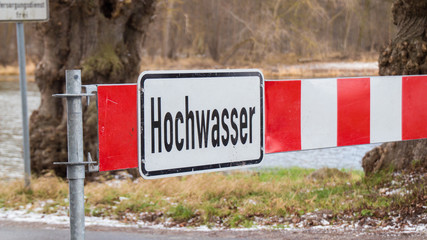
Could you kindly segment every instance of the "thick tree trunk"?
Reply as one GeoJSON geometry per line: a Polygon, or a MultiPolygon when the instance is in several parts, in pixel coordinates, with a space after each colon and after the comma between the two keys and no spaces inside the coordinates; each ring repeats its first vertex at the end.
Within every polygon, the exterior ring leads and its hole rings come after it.
{"type": "MultiPolygon", "coordinates": [[[[403,75],[426,74],[427,70],[427,0],[396,0],[393,5],[393,23],[397,26],[398,31],[395,37],[384,50],[380,53],[379,62],[379,71],[380,75],[403,75]]],[[[366,174],[368,175],[379,170],[392,168],[396,170],[400,170],[416,166],[420,169],[427,170],[427,140],[418,140],[405,142],[387,143],[382,145],[372,150],[365,155],[362,161],[362,165],[366,174]]]]}
{"type": "MultiPolygon", "coordinates": [[[[53,161],[67,161],[66,124],[65,101],[60,99],[53,98],[52,94],[65,92],[65,70],[72,69],[82,69],[82,76],[83,84],[135,82],[138,76],[141,58],[141,48],[148,25],[152,18],[154,11],[154,0],[99,0],[95,1],[79,0],[50,0],[50,21],[38,24],[37,31],[41,39],[39,48],[43,48],[43,54],[36,70],[36,81],[41,93],[41,104],[38,110],[33,113],[30,120],[31,163],[33,172],[39,173],[46,169],[53,169],[58,176],[65,176],[66,168],[54,166],[53,161]]],[[[96,156],[96,108],[94,103],[85,110],[84,116],[85,120],[84,129],[85,151],[91,151],[93,156],[96,156]]]]}

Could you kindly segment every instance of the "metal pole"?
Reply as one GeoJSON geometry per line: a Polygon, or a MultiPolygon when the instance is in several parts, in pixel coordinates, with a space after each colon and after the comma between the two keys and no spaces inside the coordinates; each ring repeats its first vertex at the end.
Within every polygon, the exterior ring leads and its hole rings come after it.
{"type": "MultiPolygon", "coordinates": [[[[67,97],[67,104],[68,110],[67,115],[68,151],[68,157],[67,176],[69,180],[70,213],[70,232],[72,240],[77,240],[84,239],[85,233],[84,190],[85,166],[82,164],[83,160],[83,138],[82,115],[82,102],[81,95],[77,97],[67,97]]],[[[66,70],[66,94],[81,94],[81,70],[66,70]]]]}
{"type": "Polygon", "coordinates": [[[30,186],[31,171],[30,166],[29,129],[28,117],[27,98],[27,93],[26,72],[25,67],[26,69],[25,50],[25,39],[23,23],[21,22],[16,23],[17,37],[18,59],[19,64],[21,97],[22,113],[23,138],[24,158],[24,166],[25,174],[24,172],[25,186],[27,188],[31,187],[30,186]]]}

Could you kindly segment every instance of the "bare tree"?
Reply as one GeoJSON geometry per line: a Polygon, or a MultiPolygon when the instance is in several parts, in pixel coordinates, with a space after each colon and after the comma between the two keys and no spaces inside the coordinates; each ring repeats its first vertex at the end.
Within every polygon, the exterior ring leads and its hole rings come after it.
{"type": "MultiPolygon", "coordinates": [[[[50,21],[37,25],[37,32],[42,39],[38,47],[44,50],[41,56],[35,73],[36,81],[41,93],[41,105],[32,115],[30,121],[30,133],[32,170],[37,173],[45,169],[54,169],[59,176],[65,176],[65,168],[52,165],[53,161],[65,161],[67,157],[66,148],[66,115],[64,111],[65,102],[59,99],[52,98],[52,94],[64,92],[65,78],[65,70],[79,68],[83,70],[83,84],[134,82],[138,76],[142,50],[146,30],[154,12],[154,0],[131,0],[127,1],[113,0],[85,1],[86,0],[62,1],[50,0],[50,21]]],[[[85,149],[94,151],[96,147],[96,125],[95,106],[91,105],[85,112],[85,149]]]]}
{"type": "Polygon", "coordinates": [[[262,61],[270,56],[284,56],[276,59],[285,59],[290,55],[311,58],[319,57],[323,59],[336,53],[346,56],[353,56],[361,52],[378,51],[380,46],[386,43],[393,30],[390,26],[391,14],[389,10],[391,6],[391,0],[378,1],[366,0],[253,0],[249,1],[239,0],[188,0],[184,1],[168,0],[161,0],[159,4],[156,22],[151,26],[147,48],[151,56],[155,53],[163,53],[163,57],[194,56],[209,57],[223,64],[229,63],[262,61]]]}

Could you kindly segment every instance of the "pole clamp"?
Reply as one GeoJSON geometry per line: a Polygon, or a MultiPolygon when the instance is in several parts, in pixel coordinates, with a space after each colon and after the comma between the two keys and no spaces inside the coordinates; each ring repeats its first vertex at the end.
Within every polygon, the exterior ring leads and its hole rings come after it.
{"type": "Polygon", "coordinates": [[[88,169],[87,172],[99,172],[99,167],[98,162],[92,160],[92,158],[90,152],[88,152],[88,161],[78,162],[53,162],[54,165],[60,165],[71,166],[88,165],[88,169]]]}

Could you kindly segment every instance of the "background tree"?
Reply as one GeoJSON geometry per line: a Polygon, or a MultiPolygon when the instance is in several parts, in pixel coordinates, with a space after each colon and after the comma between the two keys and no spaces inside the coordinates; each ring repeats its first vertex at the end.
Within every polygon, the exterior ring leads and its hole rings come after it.
{"type": "MultiPolygon", "coordinates": [[[[379,57],[379,71],[380,75],[402,75],[427,74],[427,0],[396,0],[393,5],[392,9],[393,15],[393,22],[397,27],[397,33],[389,44],[381,53],[379,57]]],[[[414,166],[427,168],[427,140],[416,140],[414,141],[409,141],[384,144],[367,153],[363,159],[362,166],[367,174],[392,167],[397,170],[413,167],[414,166]]]]}
{"type": "MultiPolygon", "coordinates": [[[[40,38],[38,48],[43,49],[35,73],[35,79],[41,93],[41,104],[38,110],[33,113],[30,120],[30,130],[31,158],[32,170],[37,173],[45,169],[54,169],[59,176],[65,176],[65,168],[52,165],[53,161],[63,161],[67,159],[66,144],[66,125],[65,100],[52,98],[52,94],[65,92],[65,70],[82,68],[83,72],[83,84],[133,82],[137,79],[141,58],[142,48],[148,25],[154,13],[154,0],[101,0],[97,1],[77,0],[53,0],[49,1],[50,9],[50,21],[36,25],[36,31],[40,38]]],[[[96,152],[96,126],[95,103],[85,110],[85,150],[91,150],[93,156],[96,152]]]]}
{"type": "Polygon", "coordinates": [[[151,57],[161,56],[172,59],[192,57],[205,58],[210,58],[221,64],[241,64],[247,62],[293,63],[299,59],[318,60],[327,60],[337,58],[356,58],[359,53],[376,52],[389,40],[395,30],[392,28],[390,8],[393,0],[374,1],[370,0],[253,0],[249,1],[239,0],[188,0],[184,1],[170,0],[159,0],[157,5],[156,20],[150,25],[147,43],[145,47],[146,53],[151,57]]]}

